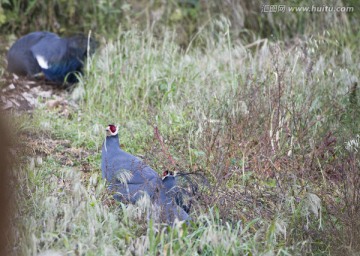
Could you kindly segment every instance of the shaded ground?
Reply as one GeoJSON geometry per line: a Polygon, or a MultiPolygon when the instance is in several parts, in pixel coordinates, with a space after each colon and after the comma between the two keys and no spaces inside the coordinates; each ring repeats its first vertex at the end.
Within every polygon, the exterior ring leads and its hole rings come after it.
{"type": "Polygon", "coordinates": [[[69,95],[66,91],[49,84],[44,81],[36,81],[20,78],[15,75],[10,75],[12,76],[5,77],[0,80],[1,88],[1,92],[0,105],[3,110],[13,110],[23,112],[31,112],[37,107],[45,105],[51,109],[58,108],[66,115],[69,107],[77,108],[77,106],[74,102],[70,102],[65,98],[69,95]]]}

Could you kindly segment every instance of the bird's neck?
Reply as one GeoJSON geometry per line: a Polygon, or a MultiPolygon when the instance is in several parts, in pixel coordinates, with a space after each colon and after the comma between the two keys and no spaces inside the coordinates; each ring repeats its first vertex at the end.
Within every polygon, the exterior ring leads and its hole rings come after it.
{"type": "Polygon", "coordinates": [[[121,148],[120,147],[119,136],[117,135],[113,136],[107,136],[105,142],[107,147],[113,146],[121,148]]]}

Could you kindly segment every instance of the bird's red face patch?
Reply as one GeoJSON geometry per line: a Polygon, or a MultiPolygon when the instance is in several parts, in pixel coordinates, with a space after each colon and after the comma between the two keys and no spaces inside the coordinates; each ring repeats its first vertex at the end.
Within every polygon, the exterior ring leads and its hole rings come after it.
{"type": "Polygon", "coordinates": [[[109,125],[109,128],[112,133],[115,133],[116,131],[116,126],[114,125],[109,125]]]}
{"type": "Polygon", "coordinates": [[[173,175],[173,172],[167,170],[163,172],[163,177],[170,176],[168,175],[173,175]]]}

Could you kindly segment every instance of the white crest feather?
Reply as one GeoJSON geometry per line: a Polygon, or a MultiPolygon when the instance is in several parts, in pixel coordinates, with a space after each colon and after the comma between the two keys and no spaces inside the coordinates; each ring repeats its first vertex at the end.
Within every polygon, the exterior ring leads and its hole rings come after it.
{"type": "Polygon", "coordinates": [[[37,61],[39,65],[42,69],[48,69],[49,67],[48,63],[43,56],[39,55],[37,55],[35,56],[37,61]]]}

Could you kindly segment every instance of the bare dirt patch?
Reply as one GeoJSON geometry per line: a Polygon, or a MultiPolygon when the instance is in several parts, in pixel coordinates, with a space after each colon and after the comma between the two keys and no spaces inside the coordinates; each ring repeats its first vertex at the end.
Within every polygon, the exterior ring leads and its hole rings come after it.
{"type": "Polygon", "coordinates": [[[57,108],[65,115],[69,115],[69,107],[73,107],[77,108],[76,104],[66,99],[69,94],[61,85],[56,85],[44,80],[29,80],[24,78],[20,78],[15,75],[11,75],[1,78],[0,83],[0,95],[1,93],[0,102],[0,107],[4,110],[11,110],[17,112],[31,112],[36,108],[45,106],[51,109],[57,108]]]}

